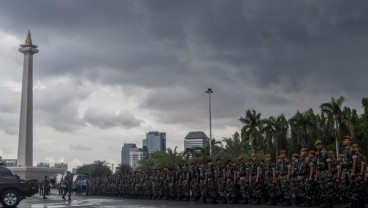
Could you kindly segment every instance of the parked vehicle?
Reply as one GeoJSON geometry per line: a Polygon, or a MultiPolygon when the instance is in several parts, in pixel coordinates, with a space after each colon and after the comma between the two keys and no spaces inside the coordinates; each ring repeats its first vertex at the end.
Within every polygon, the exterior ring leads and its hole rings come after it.
{"type": "Polygon", "coordinates": [[[4,208],[12,208],[17,206],[21,200],[26,199],[24,198],[32,196],[37,193],[38,193],[38,189],[39,185],[37,180],[24,180],[19,178],[19,176],[15,175],[12,171],[5,167],[0,167],[0,201],[4,208]]]}

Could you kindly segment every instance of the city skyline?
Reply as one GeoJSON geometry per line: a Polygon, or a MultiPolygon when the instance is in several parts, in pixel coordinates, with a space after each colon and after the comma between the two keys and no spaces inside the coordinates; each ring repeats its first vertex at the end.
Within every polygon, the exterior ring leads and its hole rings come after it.
{"type": "Polygon", "coordinates": [[[34,57],[34,166],[38,162],[67,162],[71,168],[98,160],[104,160],[117,165],[121,159],[121,146],[125,143],[140,143],[145,133],[153,130],[167,133],[167,147],[183,150],[183,139],[190,131],[202,131],[209,136],[208,115],[208,95],[203,92],[209,88],[213,89],[212,100],[212,137],[218,140],[229,137],[241,128],[240,118],[247,109],[254,109],[262,114],[262,118],[284,114],[288,119],[298,110],[302,112],[311,108],[319,113],[319,105],[341,95],[346,98],[345,105],[362,112],[361,99],[366,96],[368,70],[364,69],[368,64],[367,59],[368,31],[365,26],[368,22],[366,2],[324,1],[230,1],[132,1],[112,2],[90,1],[28,1],[16,0],[3,2],[0,8],[0,95],[0,157],[14,160],[17,156],[23,56],[17,50],[24,42],[26,31],[31,30],[33,43],[43,51],[34,57]]]}

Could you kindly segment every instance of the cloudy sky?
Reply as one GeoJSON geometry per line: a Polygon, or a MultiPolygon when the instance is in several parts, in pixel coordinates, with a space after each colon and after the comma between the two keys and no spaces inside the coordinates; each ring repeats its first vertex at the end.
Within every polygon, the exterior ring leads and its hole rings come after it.
{"type": "Polygon", "coordinates": [[[311,107],[317,111],[320,104],[340,95],[347,97],[345,104],[361,112],[361,98],[367,96],[368,82],[368,1],[323,1],[309,0],[303,1],[221,0],[198,0],[94,1],[81,0],[75,1],[26,1],[13,0],[0,2],[0,154],[4,158],[16,158],[17,152],[23,55],[18,52],[19,45],[24,43],[27,31],[31,30],[33,43],[39,46],[40,52],[34,56],[34,162],[52,162],[58,161],[68,162],[71,167],[99,159],[116,164],[120,162],[120,151],[123,143],[133,142],[140,146],[147,131],[162,131],[167,133],[167,146],[183,149],[183,139],[189,131],[203,130],[208,134],[208,95],[204,93],[208,87],[215,91],[212,97],[213,117],[213,136],[217,139],[230,136],[242,127],[238,120],[247,109],[253,108],[266,117],[283,113],[290,118],[297,110],[304,111],[311,107]]]}

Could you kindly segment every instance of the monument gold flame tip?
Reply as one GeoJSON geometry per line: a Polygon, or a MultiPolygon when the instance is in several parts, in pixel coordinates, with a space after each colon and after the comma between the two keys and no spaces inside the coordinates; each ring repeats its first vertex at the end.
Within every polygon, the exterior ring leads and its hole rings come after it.
{"type": "Polygon", "coordinates": [[[26,39],[25,43],[26,41],[26,45],[32,45],[32,42],[30,30],[28,30],[27,36],[26,39]]]}

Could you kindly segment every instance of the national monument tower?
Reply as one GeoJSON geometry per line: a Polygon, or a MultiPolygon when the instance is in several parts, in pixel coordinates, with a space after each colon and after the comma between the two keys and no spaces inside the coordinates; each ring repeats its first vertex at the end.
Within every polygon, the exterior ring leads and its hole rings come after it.
{"type": "Polygon", "coordinates": [[[22,87],[21,104],[20,119],[19,134],[18,153],[17,166],[33,166],[33,54],[40,52],[37,48],[38,46],[32,44],[31,34],[28,30],[27,37],[25,43],[20,45],[19,51],[24,54],[23,73],[22,87]]]}

